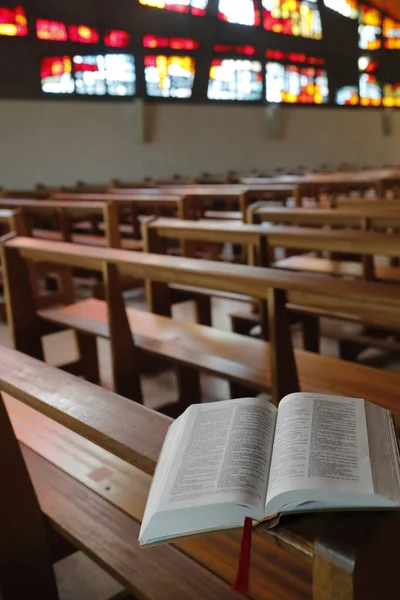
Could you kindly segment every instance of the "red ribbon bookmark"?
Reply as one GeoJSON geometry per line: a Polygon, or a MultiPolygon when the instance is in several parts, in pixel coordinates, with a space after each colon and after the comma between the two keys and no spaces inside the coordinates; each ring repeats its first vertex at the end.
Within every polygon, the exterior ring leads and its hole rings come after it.
{"type": "Polygon", "coordinates": [[[250,563],[252,536],[252,519],[246,516],[244,523],[244,527],[242,535],[241,546],[238,565],[238,569],[236,579],[232,587],[233,590],[243,594],[247,594],[249,587],[250,563]]]}

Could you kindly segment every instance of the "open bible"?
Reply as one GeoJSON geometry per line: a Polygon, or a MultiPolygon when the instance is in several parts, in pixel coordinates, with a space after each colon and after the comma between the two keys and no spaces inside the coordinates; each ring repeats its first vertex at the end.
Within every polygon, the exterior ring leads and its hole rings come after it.
{"type": "Polygon", "coordinates": [[[139,536],[139,543],[144,546],[190,536],[242,526],[246,516],[256,521],[270,518],[273,525],[281,514],[321,510],[377,509],[400,507],[400,464],[397,438],[392,416],[388,410],[359,399],[307,393],[294,393],[285,397],[277,408],[266,400],[246,398],[209,404],[193,405],[171,425],[164,443],[152,484],[139,536]]]}

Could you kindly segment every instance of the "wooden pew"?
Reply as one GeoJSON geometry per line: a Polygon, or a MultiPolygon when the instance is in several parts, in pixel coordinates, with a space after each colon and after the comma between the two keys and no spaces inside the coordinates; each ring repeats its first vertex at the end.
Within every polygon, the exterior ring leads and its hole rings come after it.
{"type": "MultiPolygon", "coordinates": [[[[374,255],[399,256],[400,236],[351,230],[330,230],[282,227],[264,228],[258,225],[243,225],[232,223],[213,223],[202,221],[194,222],[169,219],[158,219],[146,225],[148,232],[145,236],[145,251],[165,253],[166,238],[240,244],[250,248],[249,254],[251,259],[256,259],[258,264],[264,266],[273,265],[267,248],[281,247],[308,250],[306,249],[356,253],[360,255],[361,263],[347,262],[308,256],[295,256],[275,262],[274,266],[297,272],[306,271],[322,274],[371,280],[378,278],[394,281],[398,281],[400,277],[400,270],[396,267],[374,266],[374,255]]],[[[297,306],[290,306],[290,312],[295,322],[299,320],[302,325],[305,348],[314,351],[319,350],[319,320],[320,316],[349,320],[341,311],[325,311],[304,309],[297,306]]],[[[171,297],[175,298],[186,293],[186,299],[194,300],[198,306],[198,312],[204,324],[211,324],[211,296],[222,296],[210,290],[201,291],[174,285],[171,290],[171,297]]],[[[357,339],[357,347],[373,346],[387,350],[398,349],[398,345],[390,341],[361,336],[350,338],[344,329],[339,327],[334,330],[334,337],[339,341],[342,357],[350,358],[347,348],[357,339]]],[[[237,313],[232,315],[233,330],[242,333],[248,333],[253,326],[260,322],[259,317],[251,317],[247,314],[237,313]]],[[[388,330],[377,318],[373,324],[379,329],[388,330]]],[[[233,299],[251,302],[250,296],[240,296],[233,299]]],[[[266,321],[261,317],[262,335],[265,335],[266,321]]],[[[362,324],[362,319],[357,318],[356,322],[362,324]]],[[[351,215],[351,223],[356,222],[351,215]]],[[[381,225],[386,221],[376,221],[381,225]]],[[[332,330],[328,336],[332,338],[332,330]]]]}
{"type": "MultiPolygon", "coordinates": [[[[0,209],[0,236],[11,232],[15,232],[19,235],[27,235],[24,227],[24,221],[20,211],[16,210],[4,210],[0,209]]],[[[0,320],[4,320],[5,316],[5,303],[2,291],[1,289],[0,299],[0,320]]],[[[1,282],[1,287],[2,289],[2,280],[1,282]]]]}
{"type": "Polygon", "coordinates": [[[318,208],[313,209],[305,208],[298,209],[286,208],[272,208],[264,203],[255,203],[248,208],[246,222],[250,224],[257,224],[263,222],[301,226],[326,226],[355,228],[364,230],[377,229],[387,229],[400,227],[400,202],[397,207],[395,203],[385,202],[383,206],[384,211],[380,211],[380,206],[375,206],[378,200],[365,201],[365,199],[360,200],[360,207],[351,197],[351,206],[346,211],[342,210],[318,208]]]}
{"type": "MultiPolygon", "coordinates": [[[[0,365],[0,391],[8,411],[8,417],[0,396],[0,453],[8,459],[2,463],[2,478],[8,481],[0,497],[1,548],[7,559],[4,571],[0,573],[4,600],[35,598],[57,599],[48,538],[50,532],[59,539],[60,534],[73,546],[84,551],[136,596],[150,600],[233,599],[229,586],[235,577],[240,540],[240,531],[177,543],[141,551],[136,541],[150,482],[170,421],[165,417],[17,352],[2,347],[0,365]]],[[[375,600],[380,597],[390,600],[397,598],[397,543],[400,526],[399,513],[359,513],[298,516],[283,519],[280,525],[270,532],[256,531],[253,537],[250,592],[247,597],[253,600],[308,600],[375,600]]]]}
{"type": "MultiPolygon", "coordinates": [[[[231,210],[235,205],[242,215],[243,221],[248,205],[258,200],[286,203],[289,197],[296,197],[296,187],[292,185],[282,184],[263,184],[251,186],[219,184],[221,185],[210,185],[204,184],[202,185],[183,186],[177,185],[160,187],[151,191],[152,194],[157,194],[170,193],[183,195],[191,199],[191,202],[197,207],[196,214],[197,218],[204,217],[208,209],[213,209],[215,202],[224,203],[224,211],[231,210]]],[[[131,194],[135,192],[145,193],[150,191],[145,189],[140,190],[127,188],[119,188],[112,191],[121,194],[131,194]]]]}
{"type": "Polygon", "coordinates": [[[87,245],[102,246],[117,248],[123,247],[132,250],[139,250],[143,247],[140,241],[132,239],[121,239],[119,224],[118,207],[113,203],[102,202],[47,200],[13,199],[0,199],[0,207],[19,208],[26,217],[26,229],[29,235],[47,240],[74,242],[87,245]],[[93,235],[74,233],[74,222],[81,219],[98,220],[102,221],[102,227],[98,227],[99,233],[102,229],[105,235],[93,235]],[[53,220],[54,230],[48,230],[35,226],[35,220],[49,216],[53,220]]]}
{"type": "MultiPolygon", "coordinates": [[[[375,279],[375,274],[373,260],[373,255],[383,255],[389,257],[397,257],[400,253],[400,235],[350,230],[324,229],[313,229],[305,227],[278,227],[265,228],[258,225],[211,221],[186,221],[174,219],[157,219],[147,225],[153,236],[145,244],[146,251],[162,251],[163,247],[161,240],[167,238],[174,238],[187,241],[203,241],[219,243],[229,243],[255,247],[258,249],[257,263],[267,267],[272,264],[268,248],[285,248],[308,251],[326,251],[347,254],[358,254],[364,259],[358,274],[366,279],[375,279]]],[[[290,269],[291,261],[294,257],[277,262],[276,266],[290,269]],[[289,266],[286,266],[285,260],[289,260],[289,266]]],[[[397,279],[400,275],[399,271],[392,269],[387,274],[392,278],[397,279]]],[[[384,272],[377,269],[378,276],[384,272]]]]}
{"type": "Polygon", "coordinates": [[[115,389],[126,396],[140,401],[140,357],[143,352],[171,361],[177,369],[181,401],[170,409],[178,412],[189,402],[202,399],[198,377],[200,371],[231,381],[233,395],[244,389],[271,392],[275,401],[300,385],[301,389],[349,394],[350,388],[353,394],[377,403],[392,399],[387,381],[392,378],[398,389],[400,374],[385,374],[384,378],[367,368],[300,350],[293,352],[285,309],[285,303],[344,314],[368,321],[379,320],[389,328],[399,326],[400,314],[400,300],[396,287],[381,283],[348,281],[314,275],[180,258],[89,247],[24,238],[15,238],[4,243],[2,248],[7,286],[7,308],[12,338],[16,348],[38,358],[43,358],[41,339],[44,323],[72,329],[83,338],[87,351],[83,356],[82,371],[90,379],[97,381],[94,337],[99,336],[110,339],[115,389]],[[168,285],[172,283],[249,295],[269,304],[267,314],[270,343],[190,323],[170,319],[170,298],[168,285]],[[59,309],[35,310],[28,279],[20,276],[26,268],[26,260],[43,261],[102,271],[106,288],[106,302],[90,299],[59,309]],[[125,308],[118,282],[118,274],[147,279],[149,306],[155,314],[125,308]],[[334,375],[341,373],[340,382],[334,375]]]}

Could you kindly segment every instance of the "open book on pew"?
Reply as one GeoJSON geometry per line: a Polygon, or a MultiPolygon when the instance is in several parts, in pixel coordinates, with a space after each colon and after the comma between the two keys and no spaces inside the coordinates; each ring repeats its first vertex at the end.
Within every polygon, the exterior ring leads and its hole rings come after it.
{"type": "Polygon", "coordinates": [[[139,537],[140,545],[146,546],[225,529],[242,527],[245,517],[274,526],[283,514],[325,510],[384,509],[400,507],[400,461],[396,432],[391,412],[361,399],[306,393],[294,393],[285,397],[277,408],[266,400],[245,398],[209,404],[193,405],[172,424],[165,440],[152,484],[139,537]]]}

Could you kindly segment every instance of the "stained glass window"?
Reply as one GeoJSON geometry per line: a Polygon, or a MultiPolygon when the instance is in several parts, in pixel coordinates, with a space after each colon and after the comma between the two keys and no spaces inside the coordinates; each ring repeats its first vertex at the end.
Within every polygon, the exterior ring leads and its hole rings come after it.
{"type": "Polygon", "coordinates": [[[51,21],[43,19],[38,19],[36,22],[36,30],[37,38],[44,40],[63,41],[67,41],[68,39],[67,27],[64,23],[55,21],[51,21]]]}
{"type": "Polygon", "coordinates": [[[208,0],[139,0],[140,4],[156,8],[169,10],[184,13],[190,13],[196,16],[205,16],[208,3],[208,0]]]}
{"type": "Polygon", "coordinates": [[[177,56],[147,55],[145,58],[145,77],[147,94],[154,97],[187,98],[191,97],[195,71],[195,61],[192,57],[186,56],[177,56]]]}
{"type": "Polygon", "coordinates": [[[46,93],[70,94],[74,92],[75,88],[72,72],[72,62],[70,57],[66,56],[62,57],[47,57],[42,59],[40,69],[42,90],[46,93]]]}
{"type": "Polygon", "coordinates": [[[76,91],[79,94],[102,95],[107,94],[117,96],[130,96],[134,95],[136,87],[135,83],[136,79],[134,59],[131,55],[119,54],[106,54],[108,55],[78,56],[74,56],[73,63],[76,91]]]}
{"type": "Polygon", "coordinates": [[[218,13],[220,19],[230,23],[233,23],[250,26],[259,25],[260,21],[260,16],[259,12],[256,8],[254,0],[219,0],[218,13]]]}
{"type": "Polygon", "coordinates": [[[17,6],[13,8],[0,7],[0,35],[15,37],[28,35],[27,21],[24,9],[22,6],[17,6]]]}
{"type": "Polygon", "coordinates": [[[357,19],[358,17],[358,0],[324,0],[324,4],[329,8],[348,18],[357,19]]]}
{"type": "Polygon", "coordinates": [[[254,46],[247,45],[245,46],[222,45],[221,45],[214,45],[214,51],[220,53],[227,53],[244,55],[251,56],[255,54],[256,50],[254,46]]]}
{"type": "Polygon", "coordinates": [[[390,49],[400,49],[400,23],[386,16],[383,20],[383,35],[385,39],[384,44],[385,48],[390,49]]]}
{"type": "Polygon", "coordinates": [[[322,39],[322,29],[317,0],[262,0],[263,12],[263,23],[265,29],[272,32],[317,39],[322,39]]]}
{"type": "Polygon", "coordinates": [[[90,44],[95,44],[99,42],[99,35],[96,29],[83,25],[72,25],[68,27],[69,34],[69,38],[71,42],[78,42],[90,44]]]}
{"type": "Polygon", "coordinates": [[[41,60],[41,79],[43,92],[48,93],[70,94],[75,92],[84,95],[106,95],[123,96],[134,95],[136,86],[135,68],[133,56],[122,54],[109,54],[103,55],[82,56],[78,55],[72,58],[68,56],[60,57],[46,57],[41,60]]]}
{"type": "Polygon", "coordinates": [[[359,60],[359,72],[360,70],[359,84],[360,104],[363,106],[381,106],[381,87],[376,76],[376,72],[379,67],[379,63],[366,56],[362,56],[359,60]]]}
{"type": "Polygon", "coordinates": [[[388,107],[400,107],[400,83],[396,84],[385,84],[383,87],[383,97],[382,102],[383,106],[388,107]]]}
{"type": "Polygon", "coordinates": [[[121,30],[111,30],[106,32],[104,40],[106,46],[111,47],[120,48],[129,47],[131,40],[131,36],[127,31],[121,30]]]}
{"type": "Polygon", "coordinates": [[[357,86],[345,86],[337,90],[335,100],[336,105],[346,106],[357,105],[359,102],[359,95],[357,86]]]}
{"type": "Polygon", "coordinates": [[[214,59],[211,66],[209,78],[208,93],[208,98],[212,100],[224,100],[253,101],[260,100],[262,96],[262,67],[260,62],[243,59],[214,59]]]}
{"type": "Polygon", "coordinates": [[[187,38],[182,38],[174,37],[170,38],[151,35],[147,35],[143,37],[143,46],[146,48],[169,48],[175,50],[195,50],[199,48],[199,43],[193,39],[187,38]]]}
{"type": "Polygon", "coordinates": [[[359,22],[359,48],[365,50],[375,50],[381,48],[381,42],[380,37],[382,33],[381,22],[382,22],[381,13],[377,9],[369,7],[365,5],[360,5],[359,22]]]}
{"type": "Polygon", "coordinates": [[[281,103],[322,104],[328,102],[329,92],[328,81],[326,71],[312,67],[302,67],[294,65],[286,65],[275,62],[268,62],[266,66],[266,97],[268,102],[281,103]]]}

